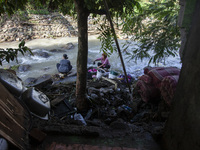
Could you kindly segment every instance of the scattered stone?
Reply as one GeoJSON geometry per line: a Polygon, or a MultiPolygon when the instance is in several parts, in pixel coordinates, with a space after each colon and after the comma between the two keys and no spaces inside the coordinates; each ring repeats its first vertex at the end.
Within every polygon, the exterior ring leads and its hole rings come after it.
{"type": "Polygon", "coordinates": [[[67,44],[61,47],[62,48],[68,50],[74,49],[75,47],[73,43],[67,43],[67,44]]]}

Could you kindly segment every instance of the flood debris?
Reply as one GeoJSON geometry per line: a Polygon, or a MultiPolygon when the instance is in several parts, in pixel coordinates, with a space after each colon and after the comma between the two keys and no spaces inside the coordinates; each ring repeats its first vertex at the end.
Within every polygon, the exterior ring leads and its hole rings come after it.
{"type": "Polygon", "coordinates": [[[49,99],[45,94],[38,90],[37,90],[33,87],[28,89],[24,92],[23,91],[21,98],[25,103],[31,112],[36,115],[40,117],[44,117],[49,114],[48,113],[50,110],[50,103],[49,99]]]}
{"type": "Polygon", "coordinates": [[[70,118],[70,115],[74,114],[76,111],[69,103],[67,99],[64,99],[64,100],[60,102],[56,105],[54,105],[54,106],[51,110],[52,114],[51,115],[55,117],[61,118],[63,119],[69,115],[70,118]]]}
{"type": "Polygon", "coordinates": [[[20,149],[24,150],[25,148],[26,150],[29,142],[28,139],[28,133],[30,125],[31,118],[30,117],[28,110],[22,106],[18,100],[4,87],[2,83],[0,83],[0,92],[1,90],[0,99],[0,108],[1,106],[0,113],[1,114],[0,121],[0,136],[1,136],[14,145],[20,149]]]}
{"type": "Polygon", "coordinates": [[[37,78],[31,78],[31,77],[26,79],[24,82],[25,86],[28,87],[35,87],[40,89],[42,87],[48,84],[51,84],[53,82],[52,79],[51,75],[47,74],[45,74],[37,78]]]}
{"type": "Polygon", "coordinates": [[[31,131],[31,140],[41,143],[48,134],[71,135],[78,135],[101,137],[122,137],[128,135],[151,134],[156,139],[158,140],[163,131],[164,125],[169,113],[169,107],[162,100],[154,102],[145,103],[140,96],[136,89],[135,91],[136,82],[131,82],[133,94],[131,97],[127,85],[116,78],[108,80],[104,77],[99,80],[93,79],[87,81],[87,90],[86,95],[89,108],[83,112],[79,112],[76,108],[76,102],[75,91],[76,87],[75,80],[76,76],[70,76],[62,80],[61,80],[55,75],[50,77],[52,82],[60,84],[53,84],[44,80],[40,84],[44,85],[39,87],[39,91],[34,87],[30,87],[23,93],[21,97],[25,103],[29,108],[31,112],[31,118],[33,119],[31,131]],[[40,119],[47,115],[48,115],[47,120],[40,119]],[[70,79],[74,79],[73,82],[65,82],[70,79]],[[40,104],[36,99],[40,99],[40,104]],[[42,138],[36,138],[41,135],[42,138]],[[48,105],[45,105],[47,101],[48,105]]]}
{"type": "Polygon", "coordinates": [[[19,78],[14,74],[9,71],[2,69],[0,69],[0,82],[14,95],[18,97],[19,97],[26,88],[23,85],[23,83],[21,79],[19,78]]]}
{"type": "Polygon", "coordinates": [[[26,88],[23,83],[21,79],[20,79],[14,74],[13,73],[3,69],[1,69],[0,72],[0,92],[1,90],[0,99],[1,112],[0,127],[1,125],[0,135],[4,137],[6,139],[11,143],[20,149],[27,149],[29,144],[28,135],[31,125],[32,115],[34,115],[40,118],[47,119],[48,119],[48,114],[50,110],[50,103],[48,98],[45,94],[40,91],[35,89],[34,87],[30,88],[26,88]]]}

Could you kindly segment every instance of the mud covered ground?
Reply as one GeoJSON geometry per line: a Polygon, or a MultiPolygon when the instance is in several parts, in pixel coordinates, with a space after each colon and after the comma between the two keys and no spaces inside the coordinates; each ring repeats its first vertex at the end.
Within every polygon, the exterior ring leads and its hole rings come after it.
{"type": "MultiPolygon", "coordinates": [[[[160,149],[160,141],[169,112],[169,108],[167,107],[162,99],[149,103],[144,103],[134,88],[135,84],[134,81],[131,85],[133,91],[130,96],[128,89],[125,84],[117,80],[116,79],[117,87],[108,81],[102,80],[98,81],[90,80],[87,84],[87,97],[89,108],[83,112],[77,112],[76,108],[75,93],[75,83],[68,84],[66,85],[62,84],[54,86],[49,84],[40,88],[49,98],[51,102],[51,111],[49,116],[49,120],[42,120],[34,117],[32,121],[32,128],[43,132],[44,139],[39,140],[31,138],[30,144],[31,149],[53,149],[52,145],[61,144],[65,147],[60,149],[69,149],[70,144],[80,144],[104,146],[110,147],[133,148],[143,150],[156,150],[160,149]],[[82,114],[83,120],[76,119],[74,114],[82,114]]],[[[81,149],[87,149],[86,147],[81,149]]],[[[42,137],[40,134],[39,132],[39,136],[42,137]]]]}

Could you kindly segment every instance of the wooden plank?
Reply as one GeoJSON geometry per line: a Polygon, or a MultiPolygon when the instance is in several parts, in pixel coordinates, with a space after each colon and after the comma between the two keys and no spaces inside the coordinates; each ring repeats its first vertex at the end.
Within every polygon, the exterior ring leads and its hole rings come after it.
{"type": "Polygon", "coordinates": [[[0,122],[0,135],[6,139],[20,149],[26,149],[28,142],[28,135],[29,119],[30,119],[28,113],[20,104],[0,82],[0,115],[1,113],[0,122]]]}

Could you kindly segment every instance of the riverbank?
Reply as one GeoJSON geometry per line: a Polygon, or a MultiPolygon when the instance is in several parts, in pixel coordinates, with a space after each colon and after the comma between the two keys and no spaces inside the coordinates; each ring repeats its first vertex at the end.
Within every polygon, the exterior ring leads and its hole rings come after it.
{"type": "MultiPolygon", "coordinates": [[[[0,27],[0,43],[3,42],[14,41],[29,40],[45,38],[49,38],[70,37],[77,37],[78,33],[77,20],[72,17],[68,15],[64,15],[60,13],[56,12],[51,13],[50,11],[48,15],[25,14],[22,16],[14,15],[10,17],[9,18],[6,14],[1,16],[0,27]]],[[[97,18],[92,18],[90,15],[88,18],[88,35],[96,35],[100,34],[99,33],[98,27],[99,29],[101,23],[103,23],[103,17],[100,18],[99,23],[95,23],[97,20],[97,18]]],[[[118,33],[122,32],[116,28],[116,32],[118,33]]]]}

